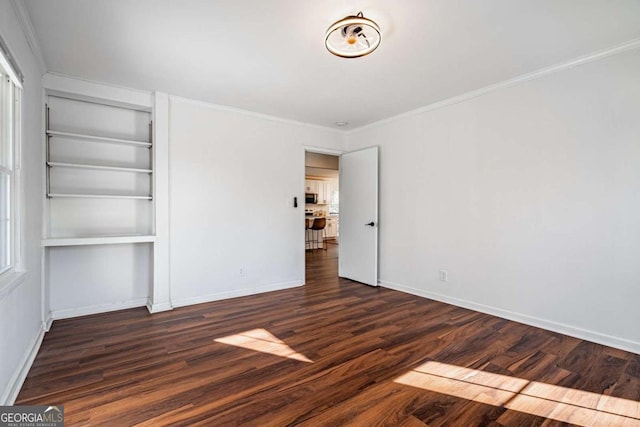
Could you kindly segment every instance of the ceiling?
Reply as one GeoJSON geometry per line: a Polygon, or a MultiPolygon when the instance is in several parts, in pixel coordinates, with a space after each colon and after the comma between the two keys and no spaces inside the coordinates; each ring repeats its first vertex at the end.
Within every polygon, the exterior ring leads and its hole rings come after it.
{"type": "Polygon", "coordinates": [[[479,88],[623,43],[640,37],[640,0],[629,0],[360,0],[229,0],[225,1],[201,0],[24,0],[41,46],[48,71],[133,88],[163,92],[232,107],[330,127],[338,121],[348,121],[351,129],[479,88]],[[344,59],[329,55],[323,44],[324,32],[333,21],[361,11],[381,26],[382,42],[378,50],[364,58],[344,59]]]}

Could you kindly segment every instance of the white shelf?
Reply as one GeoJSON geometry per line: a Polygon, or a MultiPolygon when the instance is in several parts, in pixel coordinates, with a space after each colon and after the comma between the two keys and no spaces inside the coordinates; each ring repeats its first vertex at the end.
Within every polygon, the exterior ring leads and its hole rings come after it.
{"type": "Polygon", "coordinates": [[[88,198],[111,199],[131,199],[152,200],[152,196],[146,196],[124,195],[116,195],[94,194],[78,194],[56,193],[49,193],[46,197],[53,198],[88,198]]]}
{"type": "Polygon", "coordinates": [[[74,133],[48,130],[47,135],[56,137],[63,137],[87,141],[94,142],[102,142],[116,144],[130,145],[144,147],[151,147],[152,144],[150,142],[134,140],[116,138],[104,137],[92,135],[74,133]]]}
{"type": "Polygon", "coordinates": [[[52,238],[42,239],[42,247],[69,246],[98,245],[112,244],[141,243],[155,242],[155,236],[151,235],[117,235],[115,236],[102,236],[86,237],[64,238],[52,238]]]}
{"type": "Polygon", "coordinates": [[[153,170],[149,169],[142,169],[125,167],[105,166],[85,164],[70,163],[58,162],[47,162],[47,165],[51,167],[63,167],[68,168],[89,169],[93,170],[116,171],[151,174],[153,170]]]}
{"type": "Polygon", "coordinates": [[[77,100],[51,97],[47,99],[46,117],[45,160],[46,188],[45,221],[47,225],[42,242],[42,247],[97,245],[122,243],[153,242],[153,215],[154,211],[153,182],[148,180],[153,176],[153,170],[151,114],[127,108],[115,109],[111,106],[97,102],[93,104],[79,104],[77,100]]]}

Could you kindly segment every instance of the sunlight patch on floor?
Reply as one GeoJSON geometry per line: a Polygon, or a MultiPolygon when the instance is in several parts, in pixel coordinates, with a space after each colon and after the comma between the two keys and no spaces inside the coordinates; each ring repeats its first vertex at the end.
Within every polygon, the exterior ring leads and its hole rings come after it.
{"type": "Polygon", "coordinates": [[[259,328],[221,338],[214,339],[216,342],[235,346],[260,352],[288,358],[300,361],[312,363],[313,361],[309,359],[301,353],[296,352],[282,341],[265,329],[259,328]]]}
{"type": "Polygon", "coordinates": [[[429,361],[395,379],[393,382],[462,398],[556,420],[582,426],[640,426],[640,402],[533,381],[471,369],[433,361],[429,361]]]}

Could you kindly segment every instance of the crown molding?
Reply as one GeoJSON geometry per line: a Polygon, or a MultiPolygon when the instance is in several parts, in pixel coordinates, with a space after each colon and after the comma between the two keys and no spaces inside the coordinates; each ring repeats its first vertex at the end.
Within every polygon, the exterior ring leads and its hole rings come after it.
{"type": "Polygon", "coordinates": [[[169,95],[170,100],[196,105],[215,110],[240,114],[266,120],[278,122],[305,127],[324,131],[340,135],[344,135],[344,131],[320,125],[309,123],[281,117],[233,107],[213,103],[206,101],[198,100],[175,95],[169,95]]]}
{"type": "Polygon", "coordinates": [[[431,111],[472,99],[500,89],[506,88],[543,77],[578,66],[632,50],[640,48],[640,39],[635,39],[607,49],[596,51],[586,55],[575,58],[571,60],[541,69],[471,91],[449,98],[412,110],[353,129],[345,131],[345,136],[392,122],[397,120],[431,111]]]}
{"type": "Polygon", "coordinates": [[[41,75],[44,75],[47,71],[46,65],[44,59],[36,33],[23,0],[10,0],[13,6],[26,39],[29,46],[36,59],[41,71],[41,75]]]}
{"type": "Polygon", "coordinates": [[[42,83],[47,94],[101,103],[144,111],[151,111],[153,104],[153,92],[120,86],[71,76],[59,73],[47,72],[42,78],[42,83]]]}

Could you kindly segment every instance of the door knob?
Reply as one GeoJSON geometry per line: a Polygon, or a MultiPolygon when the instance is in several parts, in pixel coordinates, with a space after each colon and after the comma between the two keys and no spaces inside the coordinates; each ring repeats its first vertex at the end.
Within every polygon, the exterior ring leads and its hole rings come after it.
{"type": "Polygon", "coordinates": [[[375,225],[376,224],[372,221],[373,222],[370,222],[364,225],[367,226],[374,227],[375,225]]]}

